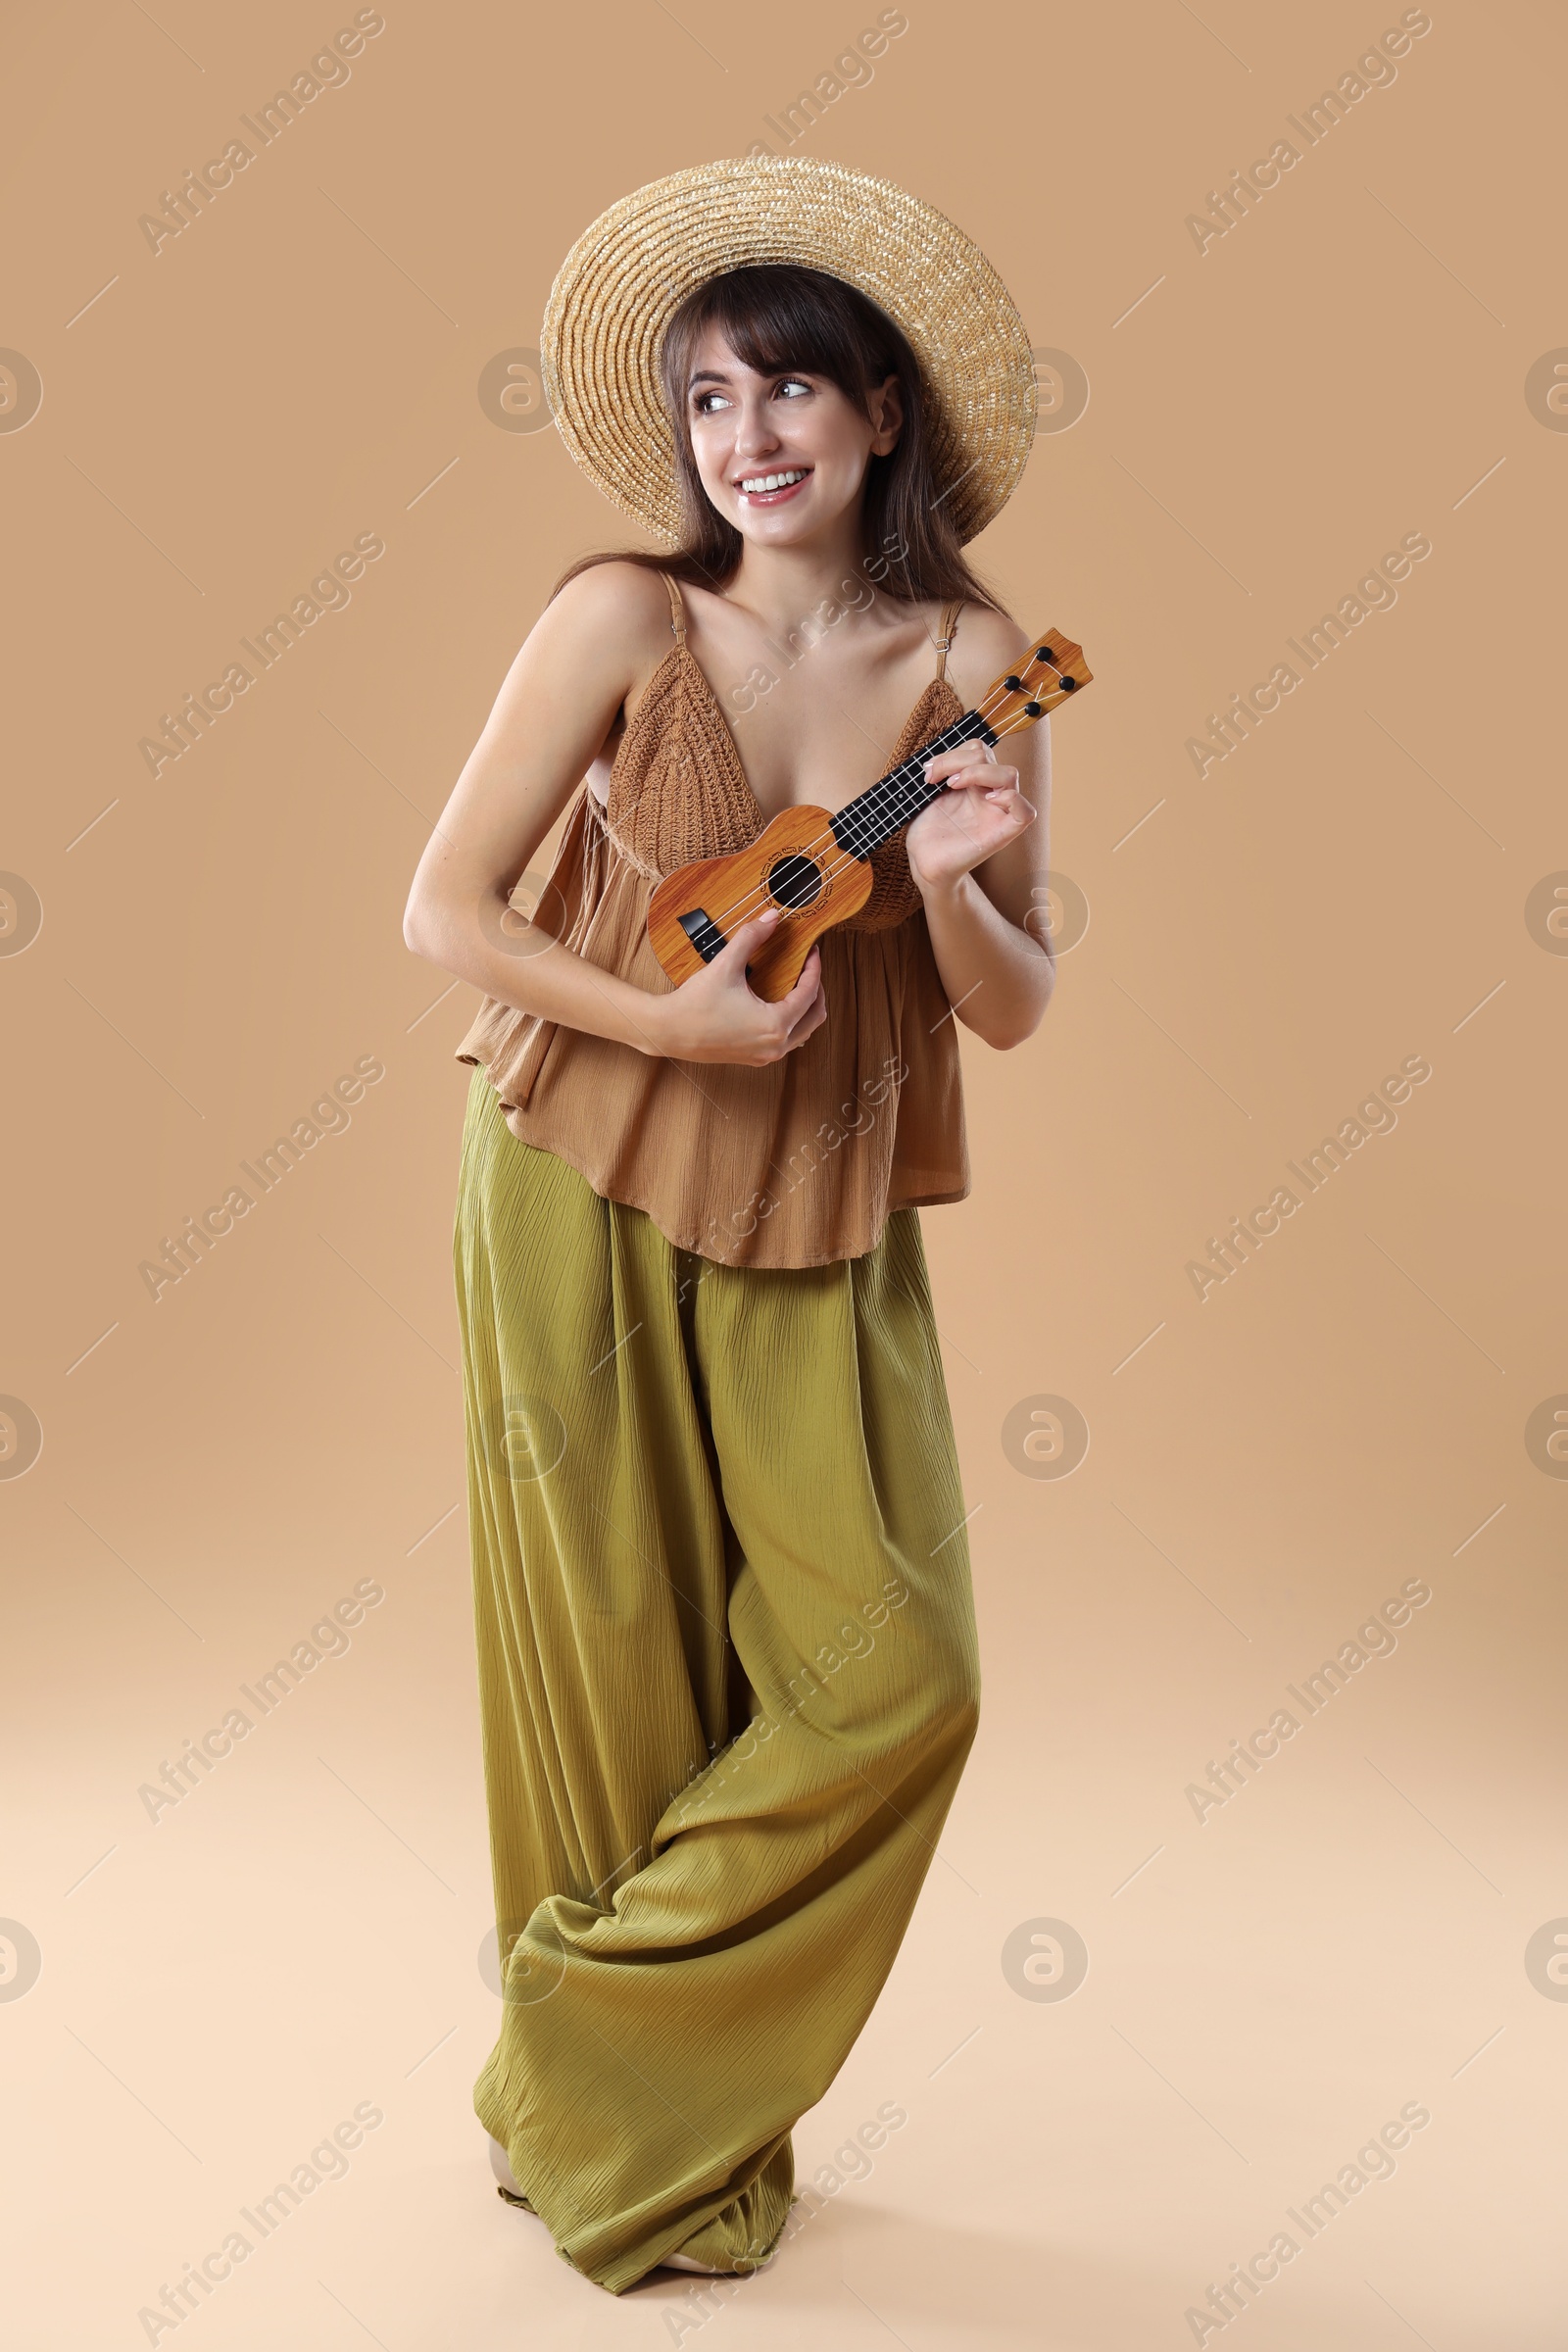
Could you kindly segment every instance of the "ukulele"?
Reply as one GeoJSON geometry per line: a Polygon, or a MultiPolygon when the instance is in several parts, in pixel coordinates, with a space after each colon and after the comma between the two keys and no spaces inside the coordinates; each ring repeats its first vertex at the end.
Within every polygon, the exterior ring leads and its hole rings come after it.
{"type": "Polygon", "coordinates": [[[974,708],[834,814],[814,806],[792,806],[780,811],[746,849],[728,856],[685,864],[667,875],[652,895],[648,918],[649,939],[662,970],[677,987],[719,955],[738,926],[770,906],[780,909],[781,919],[747,967],[749,982],[760,999],[777,1003],[796,982],[817,937],[861,908],[873,888],[869,855],[950,788],[927,780],[924,764],[936,755],[976,739],[991,745],[1034,722],[1093,679],[1079,647],[1050,629],[1035,640],[1035,651],[1016,668],[998,679],[974,708]]]}

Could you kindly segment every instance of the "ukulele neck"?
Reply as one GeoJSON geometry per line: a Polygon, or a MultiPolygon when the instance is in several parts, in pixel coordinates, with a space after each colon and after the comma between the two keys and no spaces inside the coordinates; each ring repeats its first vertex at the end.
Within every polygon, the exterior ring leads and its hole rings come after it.
{"type": "Polygon", "coordinates": [[[971,710],[831,817],[831,832],[840,850],[861,859],[903,828],[949,788],[943,783],[931,783],[925,775],[926,763],[937,755],[973,740],[993,744],[999,739],[978,710],[971,710]]]}

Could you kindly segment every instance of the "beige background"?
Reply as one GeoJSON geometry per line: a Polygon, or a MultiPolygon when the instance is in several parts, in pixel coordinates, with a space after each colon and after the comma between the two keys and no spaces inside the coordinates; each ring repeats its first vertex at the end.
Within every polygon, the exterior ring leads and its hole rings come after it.
{"type": "Polygon", "coordinates": [[[503,431],[476,395],[488,362],[535,342],[555,263],[608,201],[666,171],[745,149],[878,12],[622,0],[556,15],[396,0],[352,69],[155,257],[137,220],[295,75],[352,10],[101,4],[11,25],[3,74],[11,257],[0,341],[39,371],[42,408],[1,441],[9,794],[0,863],[39,895],[42,931],[1,964],[11,1196],[0,1387],[39,1418],[42,1455],[1,1489],[12,1816],[0,1911],[37,1939],[0,1945],[11,2340],[30,2348],[145,2343],[137,2315],[364,2101],[385,2122],[166,2342],[191,2347],[774,2345],[1178,2347],[1205,2294],[1410,2101],[1432,2121],[1232,2324],[1256,2352],[1561,2343],[1560,2114],[1568,2012],[1526,1945],[1568,1908],[1561,1845],[1564,1486],[1526,1451],[1526,1420],[1568,1385],[1561,1331],[1561,955],[1526,901],[1567,863],[1554,670],[1566,440],[1526,375],[1567,341],[1556,137],[1568,34],[1546,6],[1435,0],[1429,33],[1228,235],[1200,253],[1185,220],[1399,19],[1367,0],[1301,11],[1162,0],[1080,13],[909,1],[906,30],[798,144],[916,188],[984,243],[1041,345],[1086,371],[1087,413],[1038,439],[1023,487],[975,554],[1019,618],[1081,638],[1099,682],[1057,724],[1054,858],[1091,908],[1043,1031],[1005,1057],[964,1036],[974,1197],[924,1218],[967,1490],[987,1685],[982,1737],[887,1994],[835,2087],[797,2135],[803,2181],[890,2099],[909,2120],[728,2306],[666,2275],[617,2303],[575,2278],[492,2192],[468,2091],[499,2016],[476,1963],[490,1902],[471,1666],[450,1234],[471,994],[406,954],[399,915],[422,840],[553,578],[576,553],[626,537],[549,430],[503,431]],[[1241,1273],[1200,1301],[1183,1268],[1410,1054],[1433,1075],[1241,1273]],[[1433,553],[1238,752],[1198,778],[1186,741],[1410,532],[1433,553]],[[155,781],[136,747],[363,532],[386,543],[352,593],[155,781]],[[137,1268],[365,1054],[386,1073],[275,1192],[154,1304],[137,1268]],[[1241,1792],[1199,1824],[1186,1790],[1411,1578],[1433,1598],[1241,1792]],[[364,1579],[386,1598],[197,1788],[151,1822],[137,1791],[364,1579]],[[1092,1438],[1070,1478],[1021,1476],[1002,1425],[1037,1396],[1069,1398],[1092,1438]],[[1091,1956],[1070,1999],[1026,1999],[1008,1937],[1065,1921],[1091,1956]]]}

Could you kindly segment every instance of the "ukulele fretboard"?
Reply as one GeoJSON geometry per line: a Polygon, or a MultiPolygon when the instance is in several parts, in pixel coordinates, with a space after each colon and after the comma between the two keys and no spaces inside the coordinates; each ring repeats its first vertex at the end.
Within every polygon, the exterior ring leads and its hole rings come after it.
{"type": "Polygon", "coordinates": [[[926,763],[939,754],[977,739],[994,745],[999,739],[978,710],[971,710],[831,817],[831,832],[840,850],[861,859],[904,827],[947,790],[946,784],[928,782],[925,772],[926,763]]]}

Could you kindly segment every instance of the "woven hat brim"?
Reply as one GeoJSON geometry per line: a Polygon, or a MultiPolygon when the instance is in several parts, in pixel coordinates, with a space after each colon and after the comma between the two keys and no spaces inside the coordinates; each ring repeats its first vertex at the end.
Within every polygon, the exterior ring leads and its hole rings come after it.
{"type": "Polygon", "coordinates": [[[933,469],[961,543],[995,518],[1022,476],[1033,435],[1037,382],[1026,328],[1000,276],[980,248],[936,209],[894,184],[815,159],[751,158],[699,166],[646,185],[611,206],[572,246],[552,286],[541,335],[542,373],[558,430],[574,460],[616,506],[657,537],[674,543],[683,533],[672,428],[660,382],[659,354],[669,319],[685,297],[713,275],[759,264],[791,263],[820,270],[858,287],[891,317],[909,342],[925,377],[933,469]]]}

